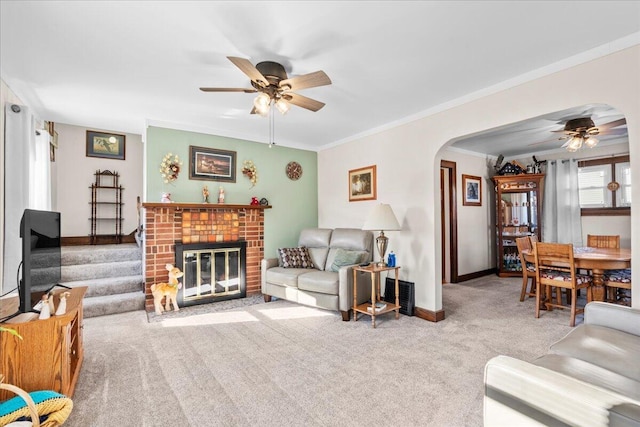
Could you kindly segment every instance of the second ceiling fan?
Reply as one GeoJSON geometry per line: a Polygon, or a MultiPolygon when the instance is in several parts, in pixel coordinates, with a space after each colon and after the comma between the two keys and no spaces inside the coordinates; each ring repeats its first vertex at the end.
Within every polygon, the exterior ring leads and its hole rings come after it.
{"type": "Polygon", "coordinates": [[[321,109],[325,104],[319,101],[300,95],[293,91],[332,84],[329,78],[322,70],[289,78],[283,66],[277,62],[269,61],[264,61],[254,65],[247,59],[229,56],[228,59],[250,78],[253,88],[231,88],[201,87],[200,90],[207,92],[232,92],[259,93],[254,102],[254,106],[251,111],[252,114],[256,113],[264,116],[269,113],[272,103],[283,115],[288,110],[290,104],[315,112],[321,109]]]}

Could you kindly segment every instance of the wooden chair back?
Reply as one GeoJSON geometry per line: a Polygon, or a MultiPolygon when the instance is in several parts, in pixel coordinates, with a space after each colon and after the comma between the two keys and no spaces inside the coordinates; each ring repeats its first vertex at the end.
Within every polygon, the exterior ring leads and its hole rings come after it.
{"type": "Polygon", "coordinates": [[[587,247],[606,248],[611,248],[620,249],[620,235],[592,235],[588,234],[587,237],[587,247]]]}
{"type": "Polygon", "coordinates": [[[534,269],[530,268],[531,263],[526,261],[523,251],[532,249],[531,243],[528,236],[516,238],[516,243],[521,263],[523,282],[520,297],[520,302],[524,301],[525,296],[535,297],[537,292],[536,279],[536,273],[534,269]],[[531,280],[530,290],[527,290],[529,279],[531,280]]]}
{"type": "Polygon", "coordinates": [[[532,247],[539,241],[538,238],[537,234],[532,234],[528,236],[529,239],[532,247]]]}
{"type": "MultiPolygon", "coordinates": [[[[544,304],[549,311],[554,307],[565,308],[561,303],[554,303],[549,299],[551,287],[570,289],[571,295],[569,303],[571,307],[570,326],[575,326],[576,315],[584,312],[583,308],[578,309],[576,305],[577,295],[577,290],[583,288],[588,288],[591,283],[591,278],[587,276],[577,274],[576,271],[572,244],[549,243],[537,242],[534,247],[534,254],[536,270],[536,280],[540,290],[544,286],[547,290],[544,304]]],[[[540,296],[543,292],[538,292],[536,296],[536,318],[539,318],[541,300],[540,296]]]]}
{"type": "Polygon", "coordinates": [[[534,249],[534,256],[538,278],[538,282],[545,285],[567,287],[572,287],[571,283],[575,284],[575,266],[573,254],[573,244],[548,243],[536,242],[534,249]],[[551,270],[571,274],[571,282],[563,280],[557,280],[540,276],[540,269],[545,270],[551,270]]]}
{"type": "Polygon", "coordinates": [[[516,244],[523,269],[526,269],[526,262],[523,253],[523,251],[530,250],[532,250],[532,246],[529,237],[522,237],[514,239],[516,240],[516,244]]]}

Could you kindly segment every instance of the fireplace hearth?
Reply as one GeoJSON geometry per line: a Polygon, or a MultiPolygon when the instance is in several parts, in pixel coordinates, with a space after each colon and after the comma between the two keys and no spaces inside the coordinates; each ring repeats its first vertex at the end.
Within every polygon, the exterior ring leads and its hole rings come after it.
{"type": "Polygon", "coordinates": [[[246,241],[234,241],[232,242],[185,244],[176,241],[175,248],[176,257],[175,265],[183,271],[182,287],[178,293],[178,303],[181,307],[246,297],[246,241]]]}

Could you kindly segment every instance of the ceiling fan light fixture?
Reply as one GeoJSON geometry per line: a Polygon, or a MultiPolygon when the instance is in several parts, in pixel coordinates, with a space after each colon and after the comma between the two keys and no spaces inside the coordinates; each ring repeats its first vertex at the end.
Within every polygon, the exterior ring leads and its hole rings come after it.
{"type": "Polygon", "coordinates": [[[586,138],[585,138],[584,142],[587,147],[592,148],[596,146],[598,144],[599,140],[593,137],[588,137],[586,138]]]}
{"type": "Polygon", "coordinates": [[[265,93],[263,92],[258,94],[254,101],[254,107],[256,108],[256,112],[262,116],[268,114],[270,108],[271,98],[265,93]]]}
{"type": "Polygon", "coordinates": [[[580,135],[574,135],[569,141],[566,149],[570,152],[574,152],[581,148],[584,141],[583,137],[580,135]]]}
{"type": "Polygon", "coordinates": [[[289,103],[287,103],[284,99],[280,98],[275,103],[276,108],[278,109],[280,113],[284,115],[285,114],[289,111],[290,107],[289,103]]]}

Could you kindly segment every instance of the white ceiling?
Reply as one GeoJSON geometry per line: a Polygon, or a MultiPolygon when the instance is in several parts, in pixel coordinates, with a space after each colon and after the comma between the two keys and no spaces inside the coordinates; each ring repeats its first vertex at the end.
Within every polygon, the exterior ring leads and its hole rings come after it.
{"type": "MultiPolygon", "coordinates": [[[[43,119],[86,127],[141,134],[148,123],[264,142],[268,142],[268,119],[249,114],[254,95],[241,93],[203,93],[198,87],[250,87],[248,78],[225,57],[238,55],[255,63],[268,59],[284,64],[290,77],[324,69],[334,84],[299,92],[328,105],[314,113],[294,106],[286,116],[275,115],[275,140],[280,145],[317,150],[426,114],[508,84],[512,84],[640,42],[640,1],[470,1],[466,2],[442,1],[243,2],[69,1],[0,1],[0,72],[7,85],[43,119]]],[[[549,128],[556,117],[542,123],[549,128]]]]}

